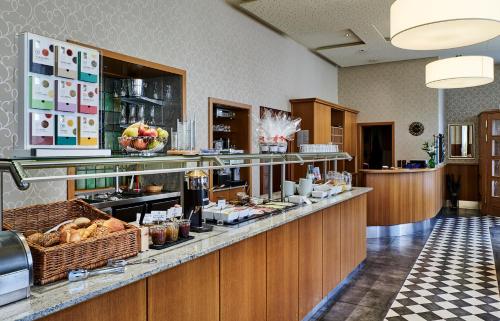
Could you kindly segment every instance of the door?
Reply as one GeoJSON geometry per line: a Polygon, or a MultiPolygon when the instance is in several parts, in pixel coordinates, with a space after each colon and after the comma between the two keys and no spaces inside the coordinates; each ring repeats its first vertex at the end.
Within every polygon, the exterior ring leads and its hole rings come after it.
{"type": "Polygon", "coordinates": [[[488,122],[491,126],[487,126],[486,145],[486,150],[489,155],[487,158],[487,187],[486,185],[487,196],[490,204],[488,204],[490,214],[500,213],[500,113],[488,114],[488,122]]]}

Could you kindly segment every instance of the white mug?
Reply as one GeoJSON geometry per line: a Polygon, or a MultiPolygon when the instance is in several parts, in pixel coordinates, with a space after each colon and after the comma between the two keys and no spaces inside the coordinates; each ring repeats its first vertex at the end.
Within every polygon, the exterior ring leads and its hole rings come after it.
{"type": "Polygon", "coordinates": [[[312,179],[302,178],[299,181],[298,191],[299,195],[305,196],[309,196],[311,193],[313,188],[313,184],[312,179]]]}
{"type": "Polygon", "coordinates": [[[295,194],[296,187],[295,182],[291,181],[284,181],[283,192],[284,190],[284,196],[286,197],[291,196],[295,194]]]}

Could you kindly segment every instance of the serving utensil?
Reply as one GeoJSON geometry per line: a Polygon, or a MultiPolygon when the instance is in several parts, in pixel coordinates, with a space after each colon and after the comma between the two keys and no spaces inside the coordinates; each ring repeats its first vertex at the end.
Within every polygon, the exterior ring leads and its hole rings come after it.
{"type": "Polygon", "coordinates": [[[92,276],[106,274],[113,274],[124,273],[125,271],[125,267],[123,266],[120,266],[116,267],[108,267],[100,269],[94,270],[78,269],[69,271],[68,276],[68,281],[73,282],[84,280],[85,280],[92,276]]]}
{"type": "Polygon", "coordinates": [[[107,265],[109,267],[124,267],[128,265],[150,264],[158,263],[157,262],[157,260],[153,258],[148,258],[150,259],[141,260],[130,262],[123,259],[113,260],[114,259],[109,259],[107,265]]]}

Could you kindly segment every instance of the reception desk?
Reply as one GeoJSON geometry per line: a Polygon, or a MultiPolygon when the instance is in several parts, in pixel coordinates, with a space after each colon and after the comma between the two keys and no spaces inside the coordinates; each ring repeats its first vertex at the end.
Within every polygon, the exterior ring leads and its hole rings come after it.
{"type": "MultiPolygon", "coordinates": [[[[362,176],[362,181],[364,186],[373,188],[373,192],[368,194],[367,207],[367,226],[390,227],[399,231],[398,235],[408,234],[401,230],[414,230],[415,223],[427,223],[438,214],[444,204],[445,190],[445,169],[443,165],[433,169],[421,169],[361,170],[362,176]]],[[[378,236],[381,236],[379,229],[378,236]]]]}

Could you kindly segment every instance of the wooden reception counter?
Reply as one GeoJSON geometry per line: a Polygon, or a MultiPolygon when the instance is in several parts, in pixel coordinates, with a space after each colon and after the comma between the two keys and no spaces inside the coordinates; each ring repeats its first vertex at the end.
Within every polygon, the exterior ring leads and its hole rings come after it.
{"type": "Polygon", "coordinates": [[[372,187],[373,191],[368,194],[367,207],[367,226],[389,226],[420,222],[428,220],[436,216],[444,205],[445,187],[445,169],[443,165],[433,169],[419,169],[361,170],[363,186],[372,187]]]}

